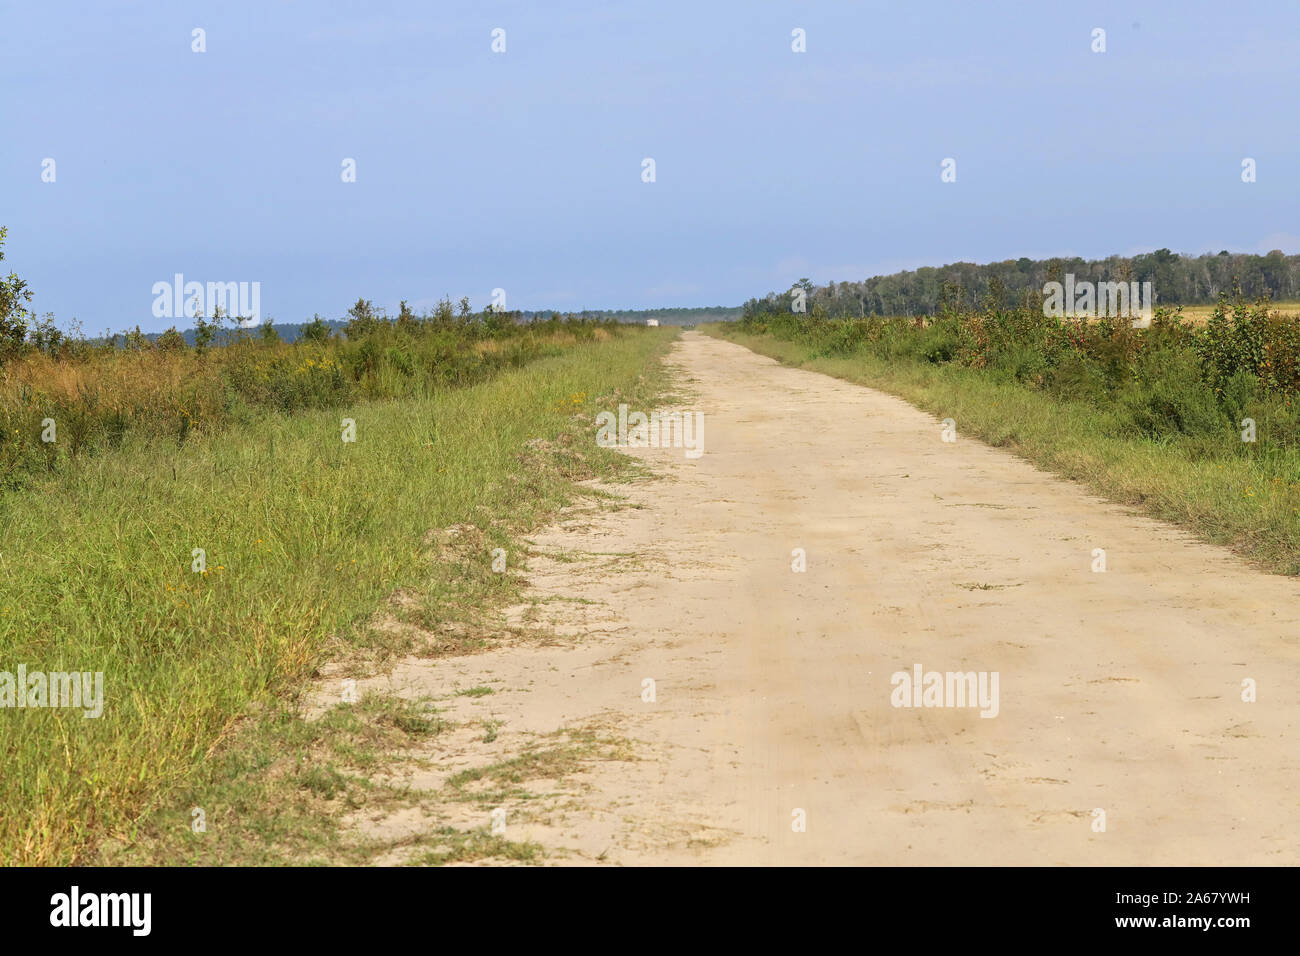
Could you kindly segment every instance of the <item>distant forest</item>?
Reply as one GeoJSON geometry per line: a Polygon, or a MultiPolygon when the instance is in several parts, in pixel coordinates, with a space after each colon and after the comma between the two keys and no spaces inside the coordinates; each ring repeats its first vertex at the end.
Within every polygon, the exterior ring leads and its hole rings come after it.
{"type": "MultiPolygon", "coordinates": [[[[1155,303],[1164,306],[1214,303],[1221,292],[1231,294],[1236,280],[1244,296],[1253,299],[1266,294],[1275,301],[1300,299],[1300,255],[1287,256],[1277,249],[1264,255],[1228,253],[1182,256],[1162,248],[1152,253],[1130,257],[1114,256],[1099,260],[1068,258],[1007,260],[983,265],[962,262],[869,278],[859,282],[833,282],[817,287],[805,278],[796,283],[807,291],[806,309],[811,313],[816,305],[828,316],[936,314],[947,294],[955,304],[976,305],[985,302],[991,291],[1007,306],[1031,299],[1041,301],[1043,285],[1072,273],[1077,280],[1100,281],[1151,282],[1155,303]]],[[[745,314],[789,310],[793,289],[746,302],[745,314]]]]}

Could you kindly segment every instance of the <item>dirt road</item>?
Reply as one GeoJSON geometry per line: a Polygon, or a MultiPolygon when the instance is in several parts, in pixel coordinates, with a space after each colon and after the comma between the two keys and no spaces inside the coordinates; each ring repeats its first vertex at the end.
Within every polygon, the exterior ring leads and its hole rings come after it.
{"type": "MultiPolygon", "coordinates": [[[[535,840],[571,862],[814,864],[1300,864],[1300,583],[1251,570],[1229,553],[1091,496],[1005,453],[961,437],[944,443],[939,420],[887,395],[776,363],[732,344],[687,331],[672,354],[690,396],[682,407],[705,413],[704,455],[692,461],[679,449],[633,449],[661,477],[618,490],[639,508],[584,510],[538,538],[529,566],[538,616],[564,636],[560,641],[399,668],[393,686],[445,697],[454,720],[501,727],[493,743],[468,735],[439,742],[438,769],[410,773],[407,783],[434,791],[453,770],[507,758],[562,726],[626,740],[633,759],[599,759],[525,787],[547,797],[509,805],[509,838],[535,840]],[[970,706],[894,707],[891,674],[922,671],[997,673],[996,716],[970,706]],[[454,690],[481,685],[492,695],[454,697],[454,690]],[[793,549],[806,551],[806,572],[792,571],[793,549]],[[1257,686],[1256,702],[1242,700],[1247,678],[1257,686]],[[1093,571],[1098,547],[1105,551],[1106,571],[1093,571]],[[654,680],[654,702],[642,700],[646,678],[654,680]]],[[[367,822],[373,833],[428,823],[416,818],[367,822]]],[[[487,811],[469,806],[443,812],[464,826],[487,811]]]]}

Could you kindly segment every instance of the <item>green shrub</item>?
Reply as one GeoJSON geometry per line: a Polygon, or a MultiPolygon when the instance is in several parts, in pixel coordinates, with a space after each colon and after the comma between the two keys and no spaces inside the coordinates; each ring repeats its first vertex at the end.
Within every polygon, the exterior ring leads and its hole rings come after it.
{"type": "Polygon", "coordinates": [[[331,334],[330,326],[317,314],[313,316],[313,321],[303,326],[300,334],[302,338],[310,342],[323,342],[330,338],[331,334]]]}
{"type": "Polygon", "coordinates": [[[1113,389],[1113,384],[1108,378],[1103,368],[1081,351],[1071,350],[1062,356],[1046,377],[1045,385],[1052,394],[1063,400],[1097,403],[1107,401],[1113,389]]]}
{"type": "Polygon", "coordinates": [[[173,327],[165,331],[158,339],[155,344],[157,348],[166,351],[180,351],[186,349],[188,346],[183,335],[173,327]]]}
{"type": "Polygon", "coordinates": [[[1192,436],[1228,435],[1230,422],[1213,395],[1205,386],[1195,356],[1182,351],[1161,350],[1144,357],[1133,384],[1124,395],[1122,402],[1128,416],[1127,432],[1145,437],[1162,438],[1178,434],[1192,436]]]}

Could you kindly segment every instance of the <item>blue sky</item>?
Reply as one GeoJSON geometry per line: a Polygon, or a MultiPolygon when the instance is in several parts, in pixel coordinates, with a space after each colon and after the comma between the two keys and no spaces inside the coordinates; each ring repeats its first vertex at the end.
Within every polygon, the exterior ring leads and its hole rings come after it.
{"type": "Polygon", "coordinates": [[[260,281],[262,314],[286,323],[340,315],[360,295],[392,310],[403,297],[420,307],[467,294],[478,309],[501,287],[511,309],[637,308],[738,303],[807,276],[821,283],[946,262],[1073,254],[1094,257],[1168,247],[1180,252],[1300,250],[1300,125],[1295,121],[1300,79],[1300,3],[1287,2],[865,2],[818,0],[551,2],[41,2],[0,10],[0,225],[9,226],[6,264],[32,284],[36,311],[80,320],[89,333],[137,325],[154,332],[174,323],[152,317],[153,284],[182,272],[188,281],[260,281]],[[1256,159],[1258,182],[1241,182],[1242,158],[1256,159]],[[940,182],[940,162],[957,160],[957,182],[940,182]],[[341,182],[343,158],[356,159],[357,182],[341,182]],[[792,29],[806,30],[807,53],[792,53],[792,29]],[[1091,52],[1093,28],[1106,29],[1106,53],[1091,52]],[[656,182],[641,182],[642,158],[656,160],[656,182]],[[206,30],[206,53],[191,52],[193,28],[206,30]],[[506,53],[492,53],[492,29],[506,30],[506,53]],[[55,159],[56,182],[41,182],[43,159],[55,159]]]}

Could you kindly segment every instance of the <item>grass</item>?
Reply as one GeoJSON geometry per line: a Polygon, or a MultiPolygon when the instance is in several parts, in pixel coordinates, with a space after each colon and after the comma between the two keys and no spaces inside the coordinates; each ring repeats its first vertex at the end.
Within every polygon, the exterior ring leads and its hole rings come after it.
{"type": "Polygon", "coordinates": [[[464,831],[451,827],[444,827],[436,831],[433,848],[409,861],[408,866],[439,866],[454,863],[470,862],[487,858],[525,863],[535,863],[541,858],[542,848],[536,843],[511,841],[502,836],[492,835],[486,828],[464,831]]]}
{"type": "MultiPolygon", "coordinates": [[[[106,838],[113,847],[154,846],[131,859],[148,862],[174,861],[186,848],[159,835],[160,819],[188,829],[192,806],[216,807],[229,780],[247,778],[243,794],[269,784],[258,774],[275,765],[275,742],[310,750],[313,740],[277,709],[325,659],[381,641],[371,624],[375,611],[399,588],[432,623],[462,619],[517,592],[516,577],[491,571],[491,548],[502,547],[513,562],[522,554],[521,533],[540,524],[575,495],[574,478],[614,473],[627,459],[584,440],[596,411],[645,389],[674,331],[631,330],[600,341],[574,342],[556,354],[472,386],[324,410],[262,411],[235,427],[195,434],[182,444],[128,430],[119,443],[0,494],[0,669],[103,672],[106,702],[99,720],[57,708],[0,711],[0,744],[8,758],[0,783],[0,863],[67,864],[101,859],[106,838]],[[471,526],[476,548],[447,551],[429,532],[471,526]],[[356,420],[356,442],[341,441],[341,418],[356,420]]],[[[236,851],[234,837],[218,859],[265,860],[299,837],[253,831],[236,851]]],[[[302,768],[302,799],[334,801],[355,785],[322,768],[302,768]]]]}
{"type": "MultiPolygon", "coordinates": [[[[960,437],[976,438],[1011,451],[1046,470],[1083,483],[1089,490],[1184,528],[1213,543],[1228,546],[1263,569],[1284,574],[1300,574],[1300,449],[1280,443],[1267,451],[1245,447],[1226,419],[1221,437],[1194,439],[1174,434],[1155,439],[1127,434],[1124,408],[1103,402],[1063,400],[1040,388],[955,363],[882,358],[863,350],[842,354],[820,354],[810,343],[751,332],[732,324],[704,329],[789,365],[806,368],[894,394],[941,418],[954,418],[960,437]]],[[[1268,423],[1261,419],[1261,437],[1268,423]]]]}
{"type": "Polygon", "coordinates": [[[604,737],[593,731],[569,729],[548,735],[552,738],[564,737],[564,741],[547,746],[533,746],[518,755],[486,766],[466,769],[455,774],[447,781],[447,788],[454,798],[495,806],[514,800],[534,800],[540,796],[524,789],[524,784],[539,780],[561,781],[567,776],[580,771],[588,760],[634,760],[629,742],[623,740],[604,737]]]}
{"type": "Polygon", "coordinates": [[[317,720],[303,720],[287,702],[273,701],[255,717],[242,722],[232,741],[204,763],[189,786],[178,788],[164,806],[139,819],[129,833],[97,841],[85,850],[86,862],[109,865],[160,863],[172,865],[260,865],[364,863],[388,848],[381,842],[347,842],[337,824],[341,815],[366,808],[401,804],[405,797],[399,788],[371,780],[376,770],[389,764],[393,754],[434,738],[452,726],[423,702],[410,702],[370,693],[352,706],[337,705],[317,720]]]}

